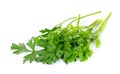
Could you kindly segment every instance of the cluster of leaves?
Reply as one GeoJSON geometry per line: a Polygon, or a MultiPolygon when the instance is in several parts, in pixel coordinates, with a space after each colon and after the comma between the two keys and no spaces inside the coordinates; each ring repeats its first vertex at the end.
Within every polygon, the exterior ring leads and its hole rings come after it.
{"type": "Polygon", "coordinates": [[[24,62],[29,61],[30,63],[34,61],[38,62],[42,62],[47,64],[51,64],[56,62],[57,60],[62,59],[63,59],[64,62],[67,63],[74,61],[76,61],[78,58],[80,61],[84,61],[86,60],[91,56],[93,52],[90,47],[91,43],[95,43],[98,48],[100,44],[99,36],[103,30],[109,17],[111,16],[111,12],[104,20],[100,19],[95,20],[91,25],[85,26],[81,26],[79,25],[80,19],[82,19],[88,16],[90,16],[94,14],[100,13],[100,11],[99,11],[97,12],[80,17],[80,15],[77,17],[70,18],[55,26],[54,28],[50,29],[45,28],[44,30],[40,30],[41,34],[41,35],[34,37],[31,38],[26,44],[22,43],[17,44],[13,43],[12,44],[11,49],[14,50],[13,54],[21,54],[19,53],[27,52],[28,54],[24,56],[24,62]],[[72,20],[66,27],[62,27],[62,24],[68,20],[72,20]],[[44,49],[40,50],[36,50],[36,47],[41,47],[44,49]],[[73,22],[77,22],[76,25],[73,25],[73,22]],[[31,49],[28,49],[29,48],[31,49]]]}

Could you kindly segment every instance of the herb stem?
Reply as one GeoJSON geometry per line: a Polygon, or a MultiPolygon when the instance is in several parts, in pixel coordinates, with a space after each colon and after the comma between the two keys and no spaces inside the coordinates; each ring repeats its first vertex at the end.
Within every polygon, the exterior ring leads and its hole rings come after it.
{"type": "Polygon", "coordinates": [[[100,11],[96,11],[98,12],[91,13],[81,17],[79,18],[83,18],[93,15],[100,13],[102,12],[100,11]]]}
{"type": "Polygon", "coordinates": [[[95,33],[97,34],[95,35],[100,35],[104,29],[108,20],[112,14],[112,12],[110,12],[107,17],[103,20],[99,28],[95,33]]]}
{"type": "Polygon", "coordinates": [[[79,13],[77,20],[77,26],[79,26],[80,20],[80,15],[79,13]]]}
{"type": "Polygon", "coordinates": [[[80,18],[80,14],[78,17],[73,17],[65,20],[59,24],[57,25],[62,25],[64,23],[72,19],[76,19],[74,21],[78,20],[78,23],[76,24],[79,24],[79,20],[82,18],[83,18],[93,15],[100,13],[102,12],[100,11],[99,11],[85,15],[81,17],[80,18]]]}

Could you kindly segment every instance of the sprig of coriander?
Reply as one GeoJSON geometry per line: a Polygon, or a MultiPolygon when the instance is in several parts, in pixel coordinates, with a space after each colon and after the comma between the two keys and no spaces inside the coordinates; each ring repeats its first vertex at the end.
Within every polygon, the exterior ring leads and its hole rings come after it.
{"type": "Polygon", "coordinates": [[[107,21],[110,17],[112,13],[110,12],[109,14],[104,20],[100,19],[95,20],[94,22],[87,26],[81,26],[80,24],[80,20],[89,16],[91,16],[102,12],[100,11],[92,13],[83,16],[79,15],[78,17],[73,17],[66,20],[60,23],[51,29],[49,29],[45,28],[45,29],[39,31],[42,33],[42,34],[38,36],[34,37],[31,38],[26,44],[22,43],[17,44],[13,43],[12,42],[11,50],[15,50],[12,52],[15,54],[25,53],[29,53],[28,54],[24,56],[24,58],[23,62],[29,61],[30,63],[34,61],[38,62],[42,62],[47,64],[51,64],[56,62],[57,60],[62,59],[66,64],[77,60],[78,59],[82,62],[86,61],[90,57],[92,56],[93,52],[93,51],[90,47],[91,43],[95,43],[96,47],[99,47],[100,43],[101,43],[99,37],[100,35],[103,31],[106,25],[107,21]],[[69,21],[70,20],[71,20],[66,27],[61,27],[65,22],[69,21]],[[35,46],[40,47],[44,48],[41,50],[36,50],[35,46]],[[76,25],[73,24],[73,22],[76,22],[76,25]],[[28,50],[28,46],[30,49],[32,50],[28,50]]]}

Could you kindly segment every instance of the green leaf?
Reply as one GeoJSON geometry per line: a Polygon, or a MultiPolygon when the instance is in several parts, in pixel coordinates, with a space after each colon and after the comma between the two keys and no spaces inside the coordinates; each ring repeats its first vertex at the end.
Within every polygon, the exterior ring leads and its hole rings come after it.
{"type": "Polygon", "coordinates": [[[93,51],[91,50],[86,50],[84,51],[83,51],[81,56],[80,57],[80,61],[83,62],[87,60],[88,60],[89,56],[90,58],[93,53],[93,51]]]}
{"type": "Polygon", "coordinates": [[[31,53],[25,56],[24,57],[23,63],[25,63],[27,61],[31,62],[30,63],[34,61],[36,57],[36,54],[35,53],[31,53]]]}
{"type": "Polygon", "coordinates": [[[54,53],[49,52],[45,50],[42,50],[37,52],[38,54],[37,59],[36,57],[36,62],[42,62],[47,64],[51,64],[57,61],[58,59],[55,55],[54,53]]]}
{"type": "Polygon", "coordinates": [[[34,38],[31,38],[26,44],[33,50],[35,50],[36,42],[35,44],[34,38]]]}
{"type": "Polygon", "coordinates": [[[15,54],[19,54],[25,52],[29,52],[29,51],[26,47],[24,43],[20,43],[18,44],[12,43],[11,50],[14,50],[13,54],[14,53],[15,54]]]}
{"type": "Polygon", "coordinates": [[[67,63],[69,63],[75,61],[76,61],[77,57],[77,55],[73,53],[74,54],[70,54],[72,55],[67,59],[67,63]]]}
{"type": "Polygon", "coordinates": [[[44,33],[52,31],[46,28],[44,30],[40,30],[41,33],[44,33]]]}
{"type": "Polygon", "coordinates": [[[56,50],[56,57],[61,58],[63,54],[63,51],[61,50],[56,50]]]}

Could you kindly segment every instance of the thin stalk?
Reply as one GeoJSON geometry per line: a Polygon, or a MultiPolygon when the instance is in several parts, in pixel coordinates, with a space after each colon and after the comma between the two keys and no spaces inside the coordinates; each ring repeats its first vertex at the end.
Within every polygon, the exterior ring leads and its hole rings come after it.
{"type": "Polygon", "coordinates": [[[92,24],[91,24],[87,26],[84,26],[84,28],[88,28],[88,27],[92,28],[98,25],[101,25],[99,24],[103,21],[100,19],[95,20],[92,24]]]}
{"type": "MultiPolygon", "coordinates": [[[[79,17],[74,17],[67,19],[59,24],[57,25],[61,25],[66,22],[72,19],[75,19],[75,21],[79,19],[80,19],[90,16],[100,13],[102,12],[100,11],[96,11],[98,12],[91,13],[80,17],[80,14],[79,17]]],[[[79,21],[78,22],[79,24],[79,21]]]]}
{"type": "Polygon", "coordinates": [[[101,34],[105,27],[108,20],[112,14],[112,12],[110,12],[107,17],[103,20],[100,26],[96,32],[95,31],[96,35],[97,35],[101,34]]]}
{"type": "Polygon", "coordinates": [[[96,11],[98,12],[91,13],[81,17],[79,18],[83,18],[93,15],[100,13],[102,12],[100,11],[96,11]]]}
{"type": "Polygon", "coordinates": [[[80,13],[77,19],[77,26],[79,26],[80,20],[80,13]]]}
{"type": "Polygon", "coordinates": [[[75,19],[78,17],[73,17],[68,19],[67,19],[59,24],[62,24],[68,21],[68,20],[75,19]]]}

